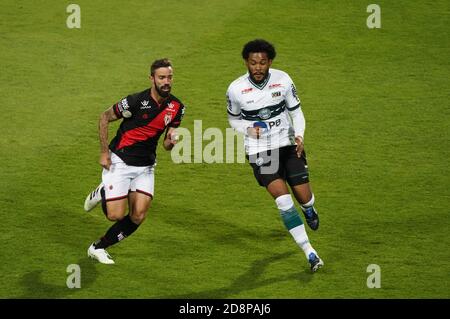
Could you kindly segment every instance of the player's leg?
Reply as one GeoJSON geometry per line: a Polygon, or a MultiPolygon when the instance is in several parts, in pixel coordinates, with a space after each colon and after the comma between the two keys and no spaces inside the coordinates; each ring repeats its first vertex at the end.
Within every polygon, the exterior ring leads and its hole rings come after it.
{"type": "Polygon", "coordinates": [[[312,230],[317,230],[319,226],[319,217],[314,206],[315,199],[310,187],[308,167],[306,159],[306,155],[303,151],[301,158],[298,158],[294,147],[290,147],[287,156],[285,164],[286,175],[286,179],[290,186],[297,201],[300,205],[308,225],[312,230]]]}
{"type": "Polygon", "coordinates": [[[107,218],[110,220],[115,222],[107,231],[104,236],[103,236],[91,245],[88,250],[88,255],[105,264],[113,264],[114,262],[106,251],[105,249],[115,244],[124,238],[123,232],[124,224],[126,224],[124,216],[126,215],[129,189],[132,178],[134,173],[132,168],[123,163],[112,164],[110,170],[104,170],[102,177],[104,187],[100,191],[101,195],[102,207],[107,218]]]}
{"type": "Polygon", "coordinates": [[[88,250],[88,255],[91,257],[96,259],[102,263],[109,264],[113,264],[114,262],[111,257],[105,249],[115,244],[123,239],[122,232],[123,226],[123,222],[127,207],[127,198],[111,201],[106,201],[107,211],[107,218],[112,221],[116,221],[106,232],[104,236],[103,236],[91,245],[88,250]]]}
{"type": "MultiPolygon", "coordinates": [[[[284,162],[286,179],[292,190],[296,199],[300,204],[305,217],[306,221],[311,229],[317,230],[319,223],[319,218],[313,206],[314,202],[314,196],[310,189],[309,180],[309,176],[305,153],[303,152],[301,157],[298,158],[295,150],[295,146],[286,148],[288,151],[284,162]]],[[[320,258],[315,250],[311,247],[312,249],[304,250],[313,272],[323,266],[323,262],[320,258]]],[[[303,224],[302,226],[301,232],[306,234],[306,231],[303,224]]]]}
{"type": "Polygon", "coordinates": [[[323,263],[318,256],[317,252],[315,251],[310,242],[303,222],[295,206],[291,196],[288,191],[285,181],[281,179],[276,179],[267,186],[267,189],[274,199],[279,210],[281,218],[285,226],[298,245],[304,252],[313,272],[323,265],[323,263]]]}
{"type": "Polygon", "coordinates": [[[146,217],[154,191],[154,178],[153,169],[148,167],[130,167],[130,169],[133,173],[133,177],[127,187],[127,192],[129,189],[128,197],[116,202],[122,206],[112,206],[111,204],[115,202],[107,201],[108,218],[113,217],[118,217],[117,222],[109,229],[104,237],[102,237],[96,247],[106,248],[123,240],[133,234],[146,217]],[[127,200],[129,203],[129,213],[125,216],[127,200]]]}
{"type": "Polygon", "coordinates": [[[312,271],[316,271],[318,269],[317,265],[311,265],[310,256],[317,256],[317,254],[310,244],[303,222],[295,206],[286,184],[286,182],[282,177],[284,174],[284,163],[286,150],[281,149],[278,153],[280,166],[278,171],[273,174],[262,174],[261,166],[251,162],[249,163],[252,165],[255,177],[260,185],[265,187],[274,199],[279,211],[282,220],[285,226],[296,242],[304,252],[309,262],[310,262],[312,271]]]}
{"type": "Polygon", "coordinates": [[[314,194],[312,193],[309,182],[305,184],[292,186],[291,188],[296,199],[301,206],[301,208],[306,219],[308,224],[312,230],[317,230],[319,226],[319,217],[317,211],[314,206],[315,200],[314,194]]]}
{"type": "Polygon", "coordinates": [[[137,191],[133,191],[135,192],[130,192],[130,202],[132,202],[132,207],[128,216],[132,222],[138,226],[142,224],[146,218],[151,204],[152,197],[147,194],[137,191]]]}
{"type": "Polygon", "coordinates": [[[153,198],[154,190],[154,167],[146,167],[132,182],[130,188],[130,212],[129,217],[132,222],[138,226],[144,221],[147,215],[151,202],[153,198]]]}

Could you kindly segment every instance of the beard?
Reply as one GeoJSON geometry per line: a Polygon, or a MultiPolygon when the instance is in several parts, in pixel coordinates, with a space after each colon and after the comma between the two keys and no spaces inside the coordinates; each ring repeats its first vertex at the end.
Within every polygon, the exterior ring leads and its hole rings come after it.
{"type": "Polygon", "coordinates": [[[253,75],[250,71],[249,69],[249,71],[250,77],[253,82],[257,84],[259,84],[263,82],[267,77],[269,72],[268,71],[264,74],[262,79],[260,80],[256,80],[253,75]]]}
{"type": "Polygon", "coordinates": [[[155,88],[158,93],[161,97],[165,98],[169,96],[171,90],[171,86],[167,85],[164,85],[160,87],[157,86],[155,82],[155,88]],[[164,88],[168,88],[168,90],[167,91],[161,90],[164,88]]]}

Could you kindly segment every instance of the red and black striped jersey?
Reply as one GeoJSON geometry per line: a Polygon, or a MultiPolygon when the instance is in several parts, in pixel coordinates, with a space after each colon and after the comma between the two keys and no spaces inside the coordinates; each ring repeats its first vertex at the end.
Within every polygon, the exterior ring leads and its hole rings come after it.
{"type": "Polygon", "coordinates": [[[127,165],[136,166],[149,166],[154,164],[156,159],[156,150],[159,138],[164,131],[169,127],[177,128],[180,124],[185,111],[185,106],[175,96],[170,95],[160,104],[151,97],[149,88],[141,92],[129,95],[112,106],[116,116],[123,119],[115,137],[114,137],[109,146],[110,150],[122,159],[127,165]]]}

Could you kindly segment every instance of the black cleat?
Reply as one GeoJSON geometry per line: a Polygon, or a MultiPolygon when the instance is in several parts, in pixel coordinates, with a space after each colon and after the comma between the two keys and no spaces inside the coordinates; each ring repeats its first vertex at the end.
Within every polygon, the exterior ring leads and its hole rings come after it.
{"type": "Polygon", "coordinates": [[[319,217],[314,207],[312,206],[305,209],[303,212],[304,215],[307,223],[310,228],[315,231],[316,230],[319,228],[319,217]]]}

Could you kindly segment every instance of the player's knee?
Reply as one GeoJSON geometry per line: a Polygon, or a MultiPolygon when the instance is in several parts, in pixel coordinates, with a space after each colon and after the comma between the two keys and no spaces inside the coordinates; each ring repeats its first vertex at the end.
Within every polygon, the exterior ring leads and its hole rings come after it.
{"type": "Polygon", "coordinates": [[[135,210],[130,216],[132,222],[138,225],[142,223],[145,219],[147,215],[147,211],[141,210],[135,210]]]}
{"type": "Polygon", "coordinates": [[[106,216],[108,220],[112,221],[116,221],[121,220],[124,216],[125,215],[124,212],[116,210],[112,210],[108,209],[107,216],[106,216]]]}

